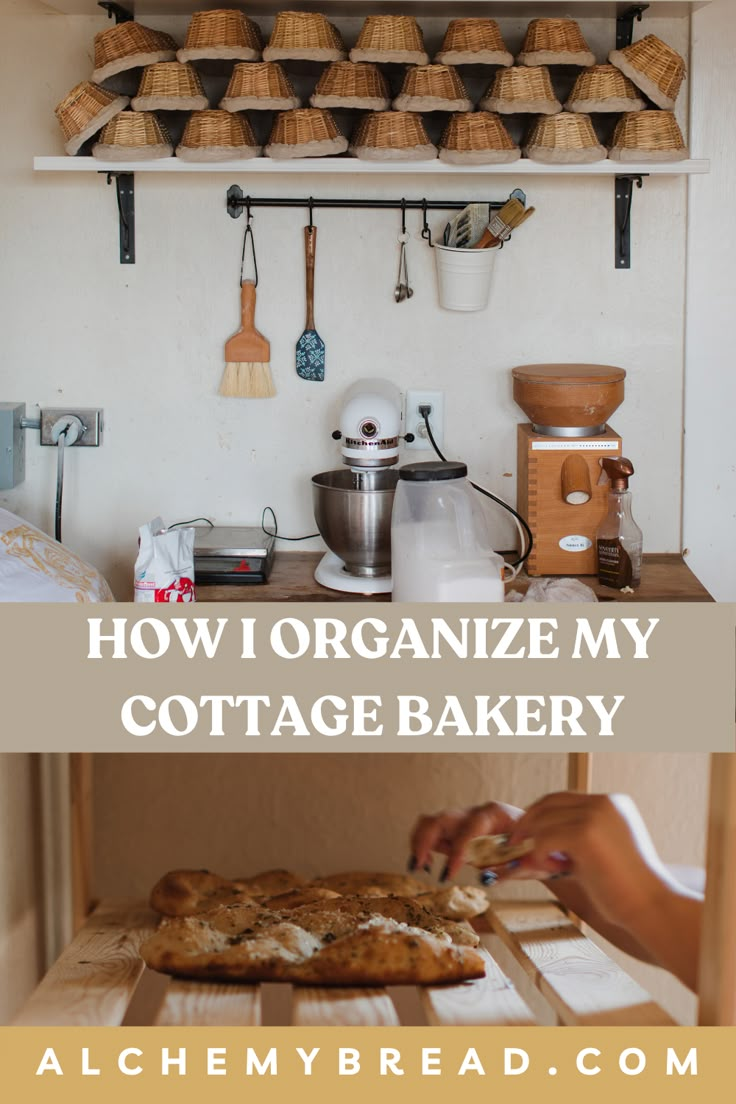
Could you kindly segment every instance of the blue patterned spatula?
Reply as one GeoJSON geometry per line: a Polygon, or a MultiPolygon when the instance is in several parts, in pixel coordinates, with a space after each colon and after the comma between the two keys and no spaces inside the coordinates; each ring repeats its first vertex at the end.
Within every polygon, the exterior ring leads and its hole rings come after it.
{"type": "Polygon", "coordinates": [[[314,225],[305,226],[306,285],[306,297],[307,309],[305,329],[296,346],[296,373],[303,379],[313,381],[323,381],[325,376],[325,344],[315,329],[314,316],[314,278],[317,229],[314,225]]]}

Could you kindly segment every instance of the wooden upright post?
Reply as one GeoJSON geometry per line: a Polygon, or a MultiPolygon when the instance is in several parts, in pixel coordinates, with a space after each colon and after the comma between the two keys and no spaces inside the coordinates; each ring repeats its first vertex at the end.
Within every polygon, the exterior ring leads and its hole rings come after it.
{"type": "Polygon", "coordinates": [[[701,940],[699,982],[699,1024],[706,1026],[736,1026],[736,754],[719,753],[711,756],[706,892],[701,940]]]}
{"type": "Polygon", "coordinates": [[[94,903],[92,897],[92,833],[93,827],[92,804],[92,755],[88,753],[72,753],[70,757],[71,845],[72,881],[72,906],[74,932],[78,932],[87,920],[94,903]]]}
{"type": "Polygon", "coordinates": [[[568,769],[567,785],[569,790],[584,793],[590,792],[592,781],[592,753],[586,752],[573,753],[568,753],[567,761],[568,769]]]}

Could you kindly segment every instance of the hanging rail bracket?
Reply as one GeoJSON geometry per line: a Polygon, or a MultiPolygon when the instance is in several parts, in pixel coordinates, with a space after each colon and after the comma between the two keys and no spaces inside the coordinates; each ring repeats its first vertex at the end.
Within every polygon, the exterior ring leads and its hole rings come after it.
{"type": "Polygon", "coordinates": [[[106,175],[108,185],[115,181],[119,222],[120,264],[135,264],[135,173],[108,171],[106,175]]]}
{"type": "Polygon", "coordinates": [[[98,0],[98,6],[107,11],[108,18],[114,18],[117,24],[134,20],[134,15],[120,4],[106,0],[98,0]]]}
{"type": "Polygon", "coordinates": [[[616,49],[621,50],[632,44],[633,37],[634,22],[637,21],[641,22],[644,12],[651,6],[647,3],[633,6],[617,16],[616,27],[616,49]]]}
{"type": "Polygon", "coordinates": [[[631,175],[616,175],[615,180],[615,266],[618,270],[631,269],[631,214],[634,190],[634,186],[642,189],[644,176],[640,174],[631,175]]]}

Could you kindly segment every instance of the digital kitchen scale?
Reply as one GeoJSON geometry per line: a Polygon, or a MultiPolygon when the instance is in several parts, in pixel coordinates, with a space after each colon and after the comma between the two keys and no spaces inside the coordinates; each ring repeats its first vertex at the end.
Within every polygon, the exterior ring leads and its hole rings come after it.
{"type": "Polygon", "coordinates": [[[273,561],[275,538],[264,532],[261,527],[229,527],[215,526],[208,529],[197,527],[195,531],[194,558],[195,584],[208,585],[253,585],[267,582],[273,561]]]}

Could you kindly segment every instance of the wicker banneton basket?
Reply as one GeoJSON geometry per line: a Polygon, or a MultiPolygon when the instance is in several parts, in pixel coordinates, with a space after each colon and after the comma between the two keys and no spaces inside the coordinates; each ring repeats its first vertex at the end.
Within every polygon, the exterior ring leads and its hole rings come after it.
{"type": "Polygon", "coordinates": [[[300,107],[301,103],[282,67],[277,62],[263,62],[259,63],[239,63],[235,65],[226,93],[219,106],[226,111],[235,112],[245,110],[273,110],[284,111],[300,107]]]}
{"type": "Polygon", "coordinates": [[[562,64],[589,67],[595,64],[596,59],[588,46],[576,21],[564,18],[542,18],[533,20],[528,26],[521,52],[517,59],[517,64],[534,66],[541,65],[557,65],[562,64]]]}
{"type": "Polygon", "coordinates": [[[306,108],[281,113],[277,116],[264,152],[268,156],[275,159],[284,159],[327,156],[345,152],[348,145],[347,139],[340,133],[330,112],[322,109],[306,108]]]}
{"type": "Polygon", "coordinates": [[[422,161],[437,158],[437,147],[430,142],[420,115],[407,112],[389,111],[365,115],[356,128],[351,141],[350,152],[359,159],[374,161],[422,161]]]}
{"type": "Polygon", "coordinates": [[[311,106],[318,108],[349,108],[376,111],[386,111],[390,105],[390,94],[388,85],[384,77],[373,63],[334,62],[321,76],[314,92],[310,99],[311,106]]]}
{"type": "Polygon", "coordinates": [[[55,108],[55,113],[64,134],[66,152],[70,155],[76,154],[85,142],[97,133],[116,115],[128,106],[129,98],[115,94],[89,81],[84,81],[77,85],[55,108]]]}
{"type": "Polygon", "coordinates": [[[436,62],[449,65],[482,64],[508,66],[513,65],[513,57],[506,47],[499,27],[495,20],[486,18],[465,18],[451,20],[448,26],[440,49],[435,58],[436,62]]]}
{"type": "Polygon", "coordinates": [[[131,105],[135,111],[158,110],[203,110],[209,106],[199,75],[191,64],[177,62],[160,63],[146,67],[142,74],[137,96],[133,99],[131,105]]]}
{"type": "Polygon", "coordinates": [[[260,31],[256,24],[240,11],[227,9],[195,12],[192,17],[183,46],[176,55],[180,62],[209,59],[253,61],[260,59],[263,43],[260,31]]]}
{"type": "Polygon", "coordinates": [[[473,104],[457,71],[450,66],[433,64],[408,68],[400,95],[394,101],[393,106],[396,111],[444,111],[463,112],[472,110],[473,104]]]}
{"type": "Polygon", "coordinates": [[[570,111],[584,113],[626,112],[643,110],[646,105],[632,82],[615,66],[609,64],[595,66],[579,74],[565,108],[570,111]]]}
{"type": "Polygon", "coordinates": [[[144,161],[172,157],[173,147],[167,132],[155,114],[148,112],[135,112],[126,110],[120,113],[107,123],[92,151],[94,157],[109,161],[144,161]]]}
{"type": "Polygon", "coordinates": [[[422,31],[414,17],[389,15],[374,15],[366,18],[356,43],[350,53],[350,61],[359,61],[424,65],[430,61],[425,50],[422,31]]]}
{"type": "Polygon", "coordinates": [[[496,74],[491,86],[479,103],[479,107],[483,110],[505,114],[525,113],[544,114],[554,114],[561,111],[562,107],[553,90],[549,70],[543,66],[538,67],[515,67],[499,70],[496,74]]]}
{"type": "Polygon", "coordinates": [[[644,160],[666,162],[683,160],[689,158],[689,151],[673,112],[662,110],[646,110],[628,114],[622,117],[617,125],[609,155],[612,160],[628,162],[644,160]]]}
{"type": "Polygon", "coordinates": [[[263,53],[264,60],[280,60],[284,59],[307,60],[326,62],[343,60],[347,59],[347,50],[338,30],[321,14],[285,11],[277,14],[269,42],[263,53]]]}
{"type": "Polygon", "coordinates": [[[154,30],[132,21],[127,21],[98,33],[94,40],[94,70],[92,76],[92,81],[99,83],[121,72],[159,62],[176,60],[177,43],[167,34],[154,30]]]}
{"type": "Polygon", "coordinates": [[[524,155],[529,159],[550,164],[581,164],[597,162],[606,158],[607,152],[598,140],[589,115],[564,112],[554,116],[541,116],[534,125],[524,148],[524,155]]]}
{"type": "Polygon", "coordinates": [[[441,138],[439,150],[439,159],[452,164],[504,164],[516,161],[521,157],[521,150],[514,142],[497,114],[480,111],[473,113],[461,113],[453,115],[450,119],[441,138]]]}
{"type": "Polygon", "coordinates": [[[647,35],[645,38],[621,50],[615,50],[609,56],[609,61],[617,67],[643,92],[660,108],[671,110],[675,107],[676,100],[686,74],[686,65],[684,59],[671,47],[654,35],[647,35]]]}
{"type": "Polygon", "coordinates": [[[257,143],[250,124],[245,116],[221,110],[206,110],[194,112],[188,119],[182,139],[176,150],[176,157],[189,162],[217,162],[257,157],[260,152],[260,147],[257,143]]]}

